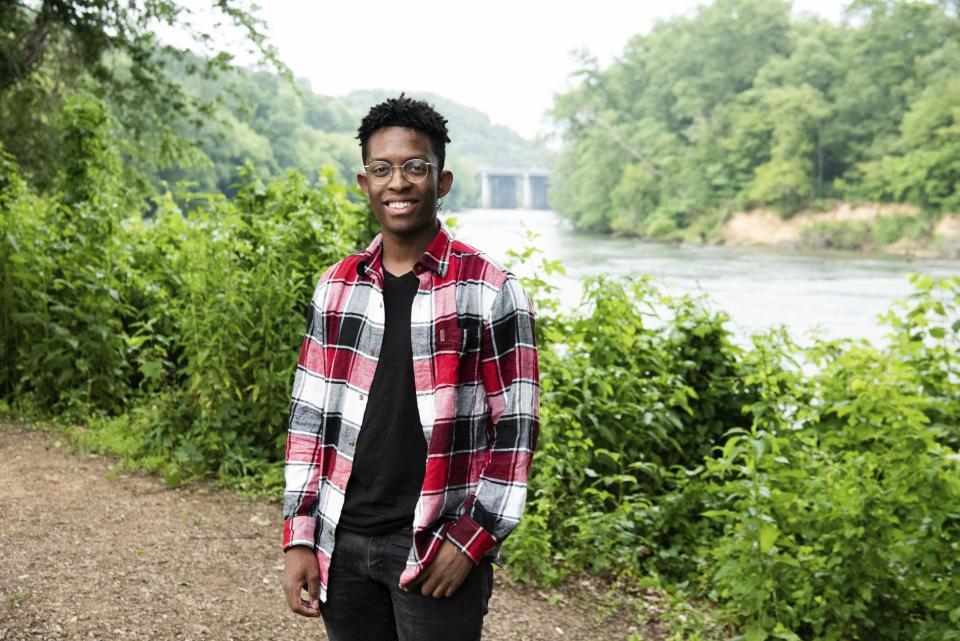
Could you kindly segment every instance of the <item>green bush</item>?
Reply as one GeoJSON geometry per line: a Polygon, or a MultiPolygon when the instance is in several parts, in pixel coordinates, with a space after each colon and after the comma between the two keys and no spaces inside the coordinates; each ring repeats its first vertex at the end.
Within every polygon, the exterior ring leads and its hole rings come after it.
{"type": "Polygon", "coordinates": [[[863,250],[874,246],[874,236],[872,227],[869,221],[818,221],[804,228],[801,233],[801,244],[806,247],[820,249],[863,250]]]}
{"type": "Polygon", "coordinates": [[[670,218],[657,216],[651,219],[647,225],[645,231],[646,236],[653,238],[665,238],[675,234],[678,228],[675,221],[670,218]]]}
{"type": "Polygon", "coordinates": [[[61,125],[66,163],[60,172],[56,191],[41,197],[25,188],[10,160],[5,161],[5,193],[0,205],[0,221],[3,262],[4,367],[2,390],[12,398],[28,395],[38,407],[54,411],[92,406],[120,412],[130,393],[130,372],[124,320],[131,311],[120,296],[115,277],[118,264],[122,259],[122,243],[117,234],[121,199],[116,156],[109,143],[109,122],[101,104],[91,98],[81,96],[68,101],[61,125]],[[96,188],[84,187],[89,180],[96,188]]]}
{"type": "MultiPolygon", "coordinates": [[[[371,237],[370,215],[353,190],[334,182],[328,169],[319,185],[310,185],[296,172],[264,184],[250,167],[242,170],[235,197],[192,195],[193,208],[184,213],[171,193],[158,197],[153,217],[145,218],[127,203],[116,173],[117,159],[110,145],[110,124],[100,103],[86,97],[69,101],[64,119],[65,165],[57,192],[42,197],[25,188],[11,159],[4,155],[0,217],[3,298],[0,388],[5,400],[55,413],[70,409],[75,416],[123,417],[132,408],[151,407],[136,420],[150,424],[140,448],[119,452],[145,460],[159,457],[177,469],[168,479],[212,474],[235,479],[280,459],[285,438],[290,386],[304,328],[304,315],[319,273],[336,260],[363,245],[371,237]]],[[[116,424],[107,417],[93,423],[106,429],[105,442],[116,443],[108,433],[116,424]]]]}
{"type": "Polygon", "coordinates": [[[753,395],[743,384],[736,363],[738,348],[731,343],[725,316],[708,310],[700,299],[663,297],[647,280],[621,281],[598,278],[586,281],[582,313],[550,317],[550,327],[541,343],[542,392],[541,397],[542,428],[531,481],[530,520],[511,541],[511,550],[528,572],[544,568],[544,548],[551,549],[567,573],[587,569],[595,572],[636,573],[648,568],[680,577],[692,562],[678,552],[699,528],[682,524],[679,514],[695,515],[699,506],[683,494],[673,494],[685,481],[683,470],[696,467],[729,426],[746,424],[739,410],[753,395]]]}
{"type": "Polygon", "coordinates": [[[799,382],[803,390],[785,393],[777,400],[785,411],[804,394],[811,398],[787,425],[759,416],[750,430],[734,431],[720,450],[721,456],[707,464],[706,479],[727,508],[709,514],[724,523],[724,536],[709,545],[705,588],[711,596],[723,602],[732,619],[747,629],[771,633],[781,628],[808,639],[942,639],[953,628],[960,613],[957,552],[960,548],[960,463],[955,450],[939,441],[940,431],[932,426],[929,414],[935,411],[936,400],[921,393],[921,375],[915,368],[866,344],[821,344],[812,350],[819,366],[818,374],[799,382]]]}
{"type": "Polygon", "coordinates": [[[904,237],[916,241],[930,237],[932,230],[932,220],[925,216],[895,215],[891,216],[882,216],[875,219],[873,223],[873,233],[876,244],[881,245],[890,245],[904,237]]]}

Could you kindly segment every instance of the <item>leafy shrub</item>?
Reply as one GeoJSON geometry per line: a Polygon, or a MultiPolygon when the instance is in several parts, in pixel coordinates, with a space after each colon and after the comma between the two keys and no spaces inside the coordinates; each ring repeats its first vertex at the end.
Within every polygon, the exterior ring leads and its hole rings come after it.
{"type": "Polygon", "coordinates": [[[725,525],[721,540],[707,543],[704,587],[713,598],[723,601],[730,617],[757,639],[769,634],[808,639],[955,639],[960,612],[958,554],[960,544],[960,458],[955,447],[956,429],[945,428],[944,421],[954,424],[960,380],[955,373],[960,322],[947,323],[960,315],[960,279],[934,282],[918,276],[914,305],[905,315],[888,317],[900,333],[886,350],[853,341],[821,342],[809,350],[817,372],[806,378],[796,373],[750,408],[755,417],[751,430],[734,430],[704,474],[712,491],[728,508],[707,513],[725,525]],[[931,297],[937,289],[951,296],[931,297]]]}
{"type": "Polygon", "coordinates": [[[664,238],[670,236],[678,230],[676,223],[673,219],[658,216],[651,219],[647,225],[644,233],[651,238],[664,238]]]}
{"type": "MultiPolygon", "coordinates": [[[[54,412],[72,408],[78,417],[101,413],[112,417],[139,410],[136,420],[150,425],[142,447],[119,452],[145,460],[156,456],[173,465],[168,479],[213,474],[235,478],[281,458],[292,376],[303,331],[303,317],[318,276],[331,263],[370,240],[370,215],[350,189],[332,181],[330,169],[316,187],[294,172],[265,184],[247,166],[232,202],[221,196],[194,198],[194,208],[184,214],[170,193],[159,197],[154,217],[145,220],[136,210],[128,211],[102,105],[86,97],[69,101],[64,121],[66,163],[57,192],[40,197],[24,187],[10,158],[3,157],[3,194],[0,203],[0,236],[3,346],[2,397],[54,412]]],[[[107,433],[117,425],[106,418],[93,424],[105,428],[105,442],[119,443],[107,433]]]]}
{"type": "Polygon", "coordinates": [[[874,237],[871,225],[868,221],[818,221],[804,228],[801,233],[801,244],[806,247],[821,249],[859,250],[869,248],[874,245],[874,237]]]}
{"type": "Polygon", "coordinates": [[[873,223],[873,233],[875,241],[878,245],[889,245],[905,237],[911,240],[919,240],[929,237],[932,229],[931,221],[924,216],[892,215],[894,216],[882,216],[875,219],[873,223]]]}
{"type": "Polygon", "coordinates": [[[123,319],[129,312],[116,287],[114,277],[122,248],[116,234],[121,200],[116,155],[110,144],[110,126],[102,105],[92,98],[81,96],[68,101],[62,127],[65,163],[60,173],[57,190],[48,196],[38,196],[25,188],[10,160],[5,161],[5,193],[0,205],[0,226],[6,232],[2,236],[5,364],[2,390],[13,397],[30,396],[37,406],[55,411],[92,406],[119,412],[130,393],[127,342],[123,319]],[[83,187],[89,179],[97,189],[83,187]]]}
{"type": "Polygon", "coordinates": [[[524,562],[542,570],[544,539],[568,571],[635,572],[646,566],[677,575],[689,559],[679,558],[678,547],[690,539],[676,514],[699,510],[685,495],[671,495],[686,476],[673,470],[695,467],[729,426],[744,423],[739,409],[750,397],[735,366],[738,349],[730,342],[724,315],[707,311],[701,299],[664,297],[646,280],[621,281],[598,278],[586,281],[582,313],[553,317],[541,351],[542,389],[541,400],[542,428],[531,484],[530,523],[511,539],[511,551],[524,562]],[[661,503],[654,499],[670,496],[661,503]]]}

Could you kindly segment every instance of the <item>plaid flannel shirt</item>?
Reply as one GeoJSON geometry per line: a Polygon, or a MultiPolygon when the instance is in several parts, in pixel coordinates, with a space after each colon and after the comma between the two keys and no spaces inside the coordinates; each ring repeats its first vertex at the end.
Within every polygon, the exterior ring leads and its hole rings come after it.
{"type": "MultiPolygon", "coordinates": [[[[532,304],[516,277],[476,249],[452,239],[443,226],[413,269],[420,282],[411,310],[411,336],[417,404],[428,451],[423,485],[414,512],[412,545],[399,583],[407,585],[429,564],[444,540],[449,540],[477,564],[486,555],[501,564],[500,544],[520,521],[526,497],[527,477],[539,430],[539,384],[532,304]]],[[[323,274],[314,292],[294,380],[285,456],[285,475],[283,549],[303,544],[314,549],[320,570],[321,598],[325,602],[336,531],[369,392],[380,354],[384,330],[382,246],[379,234],[365,250],[341,260],[323,274]]]]}

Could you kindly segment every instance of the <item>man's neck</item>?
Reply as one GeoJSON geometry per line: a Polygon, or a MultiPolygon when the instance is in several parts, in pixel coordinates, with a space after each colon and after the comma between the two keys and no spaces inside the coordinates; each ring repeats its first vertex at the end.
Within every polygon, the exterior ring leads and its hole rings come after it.
{"type": "Polygon", "coordinates": [[[410,236],[398,236],[394,234],[383,233],[382,237],[383,245],[383,268],[395,275],[403,275],[410,271],[423,254],[439,232],[439,222],[434,225],[426,227],[422,231],[410,236]]]}

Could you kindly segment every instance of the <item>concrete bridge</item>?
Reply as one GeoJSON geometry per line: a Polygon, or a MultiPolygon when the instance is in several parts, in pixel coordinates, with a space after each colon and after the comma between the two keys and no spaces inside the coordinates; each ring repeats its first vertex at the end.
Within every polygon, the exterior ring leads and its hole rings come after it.
{"type": "Polygon", "coordinates": [[[541,168],[508,168],[489,167],[481,169],[478,173],[480,189],[479,204],[480,208],[507,209],[523,208],[528,209],[549,209],[547,194],[549,183],[549,171],[541,168]]]}

